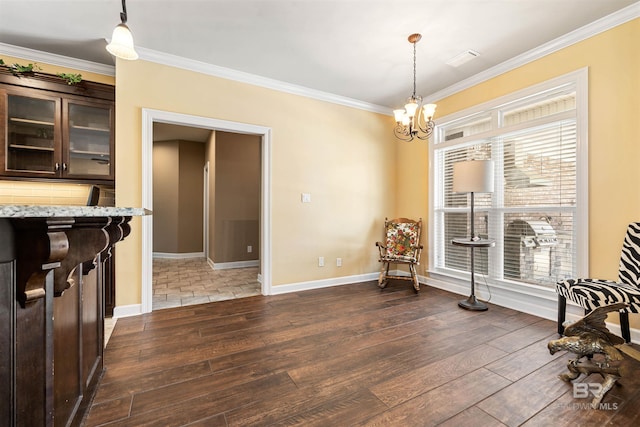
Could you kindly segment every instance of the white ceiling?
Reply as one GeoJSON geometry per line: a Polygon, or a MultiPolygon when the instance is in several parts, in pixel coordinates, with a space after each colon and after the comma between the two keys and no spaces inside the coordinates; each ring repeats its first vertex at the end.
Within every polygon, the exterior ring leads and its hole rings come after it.
{"type": "MultiPolygon", "coordinates": [[[[399,107],[412,92],[412,45],[406,40],[409,34],[419,32],[424,36],[417,46],[417,93],[427,96],[633,4],[640,9],[640,2],[633,0],[189,0],[128,0],[127,5],[128,23],[142,52],[164,53],[244,72],[386,107],[399,107]],[[445,64],[451,58],[468,49],[480,52],[480,57],[457,68],[445,64]]],[[[103,48],[119,20],[121,0],[0,0],[0,42],[105,64],[113,64],[113,59],[103,48]]]]}

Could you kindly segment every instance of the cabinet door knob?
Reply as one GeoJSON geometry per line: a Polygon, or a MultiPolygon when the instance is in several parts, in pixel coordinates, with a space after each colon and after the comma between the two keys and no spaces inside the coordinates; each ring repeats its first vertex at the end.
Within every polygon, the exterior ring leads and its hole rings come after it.
{"type": "Polygon", "coordinates": [[[66,171],[67,169],[67,164],[65,163],[63,163],[63,171],[66,171]]]}
{"type": "Polygon", "coordinates": [[[58,162],[56,162],[55,165],[55,171],[59,171],[60,166],[58,162]]]}

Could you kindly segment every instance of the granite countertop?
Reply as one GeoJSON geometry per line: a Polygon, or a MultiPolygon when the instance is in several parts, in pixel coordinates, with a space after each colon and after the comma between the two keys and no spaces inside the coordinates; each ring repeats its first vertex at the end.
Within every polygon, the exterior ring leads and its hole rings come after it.
{"type": "Polygon", "coordinates": [[[118,207],[86,206],[56,206],[34,205],[6,205],[0,204],[0,218],[35,218],[58,217],[102,217],[125,216],[140,216],[151,215],[151,211],[144,208],[118,207]]]}

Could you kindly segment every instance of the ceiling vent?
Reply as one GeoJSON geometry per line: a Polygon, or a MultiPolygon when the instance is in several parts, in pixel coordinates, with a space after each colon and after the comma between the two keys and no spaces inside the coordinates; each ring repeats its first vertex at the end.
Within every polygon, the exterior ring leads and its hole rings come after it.
{"type": "Polygon", "coordinates": [[[472,50],[467,50],[462,52],[445,63],[448,65],[454,67],[458,67],[465,63],[466,63],[479,56],[479,52],[472,50]]]}

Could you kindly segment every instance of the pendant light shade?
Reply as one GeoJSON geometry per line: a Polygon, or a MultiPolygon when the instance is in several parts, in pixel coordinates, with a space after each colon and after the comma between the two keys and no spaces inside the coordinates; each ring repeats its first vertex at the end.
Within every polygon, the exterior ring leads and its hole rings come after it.
{"type": "Polygon", "coordinates": [[[110,43],[106,47],[107,51],[116,57],[127,60],[135,60],[139,57],[134,47],[133,38],[131,32],[126,24],[127,20],[127,16],[125,0],[122,0],[122,5],[123,11],[120,15],[121,19],[121,23],[117,25],[114,29],[110,43]]]}
{"type": "Polygon", "coordinates": [[[135,51],[132,34],[126,24],[122,23],[115,27],[112,35],[111,42],[106,47],[107,51],[118,58],[129,60],[135,60],[139,57],[137,52],[135,51]]]}

